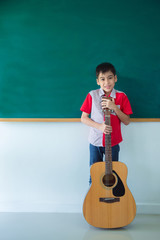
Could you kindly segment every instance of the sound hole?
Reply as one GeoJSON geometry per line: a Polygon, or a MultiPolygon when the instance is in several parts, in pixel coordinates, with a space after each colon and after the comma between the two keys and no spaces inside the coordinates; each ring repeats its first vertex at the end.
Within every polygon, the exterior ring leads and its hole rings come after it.
{"type": "Polygon", "coordinates": [[[102,178],[103,183],[106,187],[110,187],[114,185],[116,181],[116,179],[114,175],[112,174],[106,174],[105,176],[104,174],[103,180],[102,178]]]}

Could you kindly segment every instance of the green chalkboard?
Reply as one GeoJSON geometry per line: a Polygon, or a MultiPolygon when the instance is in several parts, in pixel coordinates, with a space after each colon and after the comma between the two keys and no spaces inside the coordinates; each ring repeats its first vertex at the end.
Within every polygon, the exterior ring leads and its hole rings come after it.
{"type": "Polygon", "coordinates": [[[96,82],[95,71],[96,66],[103,62],[110,62],[114,64],[117,70],[118,77],[118,81],[115,88],[124,92],[128,95],[134,113],[131,117],[138,118],[160,118],[160,103],[159,99],[160,87],[160,16],[159,12],[160,6],[160,1],[151,0],[137,0],[133,1],[123,0],[98,0],[65,0],[13,0],[0,1],[0,118],[79,118],[81,114],[79,109],[89,91],[97,88],[96,82]]]}

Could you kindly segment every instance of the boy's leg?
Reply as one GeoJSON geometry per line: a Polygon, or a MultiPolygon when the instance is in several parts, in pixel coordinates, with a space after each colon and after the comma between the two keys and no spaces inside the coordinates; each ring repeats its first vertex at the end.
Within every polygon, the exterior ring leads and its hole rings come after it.
{"type": "Polygon", "coordinates": [[[112,161],[118,161],[119,159],[119,153],[120,149],[119,144],[112,147],[112,161]]]}
{"type": "Polygon", "coordinates": [[[103,161],[103,154],[100,150],[101,147],[93,146],[95,145],[90,144],[89,148],[90,146],[90,166],[95,163],[98,162],[103,161]]]}
{"type": "MultiPolygon", "coordinates": [[[[89,149],[90,147],[90,168],[91,166],[91,165],[97,162],[99,162],[103,161],[103,152],[101,151],[101,147],[93,146],[95,145],[90,144],[89,149]]],[[[89,184],[91,184],[91,177],[90,175],[89,184]]]]}
{"type": "MultiPolygon", "coordinates": [[[[112,147],[112,161],[118,161],[119,159],[119,153],[120,149],[119,144],[112,147]]],[[[100,151],[105,155],[105,147],[100,147],[100,151]]]]}

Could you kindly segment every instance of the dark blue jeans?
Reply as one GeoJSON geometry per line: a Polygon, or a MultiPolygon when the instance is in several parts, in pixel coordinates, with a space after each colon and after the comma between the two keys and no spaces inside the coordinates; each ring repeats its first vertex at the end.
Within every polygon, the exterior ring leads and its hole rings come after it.
{"type": "MultiPolygon", "coordinates": [[[[91,144],[90,145],[90,166],[95,163],[98,162],[99,162],[103,161],[103,157],[105,153],[105,147],[98,147],[91,144]]],[[[120,149],[119,144],[112,147],[112,161],[118,161],[119,159],[119,153],[120,149]]],[[[91,185],[91,178],[90,176],[89,182],[91,185]]]]}

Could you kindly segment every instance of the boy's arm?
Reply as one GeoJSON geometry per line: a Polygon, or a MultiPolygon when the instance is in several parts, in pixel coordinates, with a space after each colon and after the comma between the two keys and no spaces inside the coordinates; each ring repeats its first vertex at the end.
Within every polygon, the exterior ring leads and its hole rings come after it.
{"type": "Polygon", "coordinates": [[[114,99],[112,99],[112,101],[107,99],[105,100],[103,100],[102,104],[102,108],[106,108],[106,107],[112,110],[116,113],[118,117],[121,121],[122,122],[126,125],[128,125],[130,122],[130,115],[128,115],[122,112],[114,102],[114,99]]]}
{"type": "Polygon", "coordinates": [[[130,115],[128,115],[124,113],[115,105],[116,107],[113,109],[115,113],[116,113],[118,117],[121,121],[122,122],[126,125],[128,125],[130,122],[130,115]]]}
{"type": "Polygon", "coordinates": [[[102,123],[98,123],[89,118],[89,114],[85,112],[82,112],[81,118],[81,122],[89,126],[97,129],[101,131],[105,134],[110,134],[112,131],[112,127],[107,125],[106,126],[104,122],[102,123]]]}

